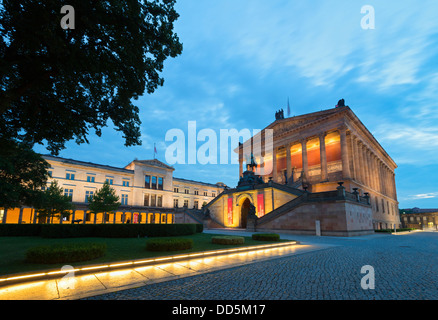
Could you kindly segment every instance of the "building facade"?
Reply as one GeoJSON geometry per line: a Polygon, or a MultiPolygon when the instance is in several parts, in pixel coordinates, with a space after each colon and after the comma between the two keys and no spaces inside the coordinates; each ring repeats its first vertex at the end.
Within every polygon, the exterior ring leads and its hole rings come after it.
{"type": "Polygon", "coordinates": [[[402,210],[401,219],[403,229],[404,228],[411,228],[425,230],[430,231],[434,231],[438,230],[438,209],[426,209],[414,208],[412,209],[406,209],[402,210]]]}
{"type": "MultiPolygon", "coordinates": [[[[262,131],[258,141],[262,141],[262,150],[273,150],[264,155],[263,159],[259,156],[254,158],[257,164],[256,172],[262,173],[263,168],[267,174],[261,176],[264,182],[271,180],[276,183],[310,191],[315,193],[335,190],[341,180],[347,192],[353,193],[357,192],[361,196],[369,195],[372,211],[372,221],[374,229],[385,229],[400,224],[395,178],[396,164],[375,138],[348,106],[343,105],[332,109],[289,118],[279,117],[262,131]],[[273,145],[268,148],[264,143],[267,128],[273,130],[273,145]]],[[[239,153],[240,175],[242,177],[246,160],[251,158],[250,154],[245,154],[245,150],[252,150],[247,145],[253,143],[254,137],[239,146],[235,151],[239,153]]]]}
{"type": "MultiPolygon", "coordinates": [[[[65,195],[70,196],[76,208],[69,217],[63,220],[56,218],[51,223],[170,223],[195,222],[190,219],[186,221],[184,215],[186,209],[199,209],[208,203],[224,190],[225,185],[221,183],[211,184],[173,177],[174,168],[169,166],[158,160],[134,160],[123,168],[116,167],[51,156],[42,156],[50,164],[48,186],[55,179],[63,189],[65,195]],[[92,215],[88,209],[88,201],[102,186],[106,180],[109,183],[119,197],[121,205],[117,211],[104,217],[103,214],[92,215]]],[[[8,210],[0,209],[0,223],[39,223],[38,218],[33,208],[22,207],[8,210]]]]}

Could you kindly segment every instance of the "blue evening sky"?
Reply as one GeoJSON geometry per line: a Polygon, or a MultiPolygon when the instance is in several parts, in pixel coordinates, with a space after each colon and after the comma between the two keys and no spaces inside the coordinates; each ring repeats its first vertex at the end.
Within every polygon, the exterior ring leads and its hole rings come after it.
{"type": "MultiPolygon", "coordinates": [[[[172,142],[165,142],[166,131],[173,129],[188,131],[188,121],[196,121],[197,130],[211,129],[219,135],[219,129],[262,129],[275,120],[275,112],[282,107],[286,111],[289,97],[292,116],[333,108],[342,97],[398,165],[396,179],[400,208],[438,208],[438,4],[437,0],[403,1],[314,0],[310,1],[274,0],[181,0],[175,5],[180,17],[176,25],[176,31],[184,47],[182,55],[166,62],[164,72],[165,84],[152,95],[146,95],[137,101],[142,122],[142,147],[124,148],[124,139],[109,125],[100,138],[90,134],[90,144],[77,145],[71,141],[59,156],[85,161],[122,167],[134,159],[153,159],[155,142],[159,160],[166,162],[165,151],[172,142]],[[375,29],[362,29],[361,22],[366,15],[360,11],[364,5],[371,5],[375,11],[375,29]]],[[[238,165],[175,164],[174,176],[213,183],[221,181],[234,188],[238,181],[238,165]]],[[[35,147],[38,152],[47,153],[43,147],[35,147]]],[[[198,148],[205,142],[198,142],[198,148]]]]}

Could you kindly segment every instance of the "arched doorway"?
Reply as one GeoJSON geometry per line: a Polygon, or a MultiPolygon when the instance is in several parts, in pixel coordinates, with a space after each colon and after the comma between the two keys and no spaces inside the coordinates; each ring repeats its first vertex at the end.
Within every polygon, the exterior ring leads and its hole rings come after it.
{"type": "Polygon", "coordinates": [[[249,199],[250,198],[246,198],[242,204],[241,207],[241,228],[246,228],[247,226],[247,219],[250,206],[251,202],[249,199]]]}

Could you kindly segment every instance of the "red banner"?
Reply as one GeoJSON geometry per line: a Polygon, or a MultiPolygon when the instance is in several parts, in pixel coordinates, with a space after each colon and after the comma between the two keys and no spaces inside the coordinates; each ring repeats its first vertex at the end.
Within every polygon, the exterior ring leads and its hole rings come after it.
{"type": "Polygon", "coordinates": [[[134,214],[133,217],[133,223],[138,223],[138,214],[134,214]]]}
{"type": "Polygon", "coordinates": [[[233,223],[233,198],[231,197],[229,198],[228,199],[228,225],[232,225],[233,223]]]}
{"type": "Polygon", "coordinates": [[[257,216],[260,218],[265,215],[264,204],[264,194],[262,193],[257,195],[257,204],[258,208],[257,212],[257,216]]]}

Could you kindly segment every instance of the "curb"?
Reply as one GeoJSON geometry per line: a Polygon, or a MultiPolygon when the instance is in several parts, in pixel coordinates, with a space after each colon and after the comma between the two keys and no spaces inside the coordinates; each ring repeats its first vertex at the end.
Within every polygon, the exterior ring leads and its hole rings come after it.
{"type": "Polygon", "coordinates": [[[219,256],[234,253],[242,253],[252,251],[267,249],[271,249],[300,244],[300,241],[285,241],[280,243],[251,246],[229,249],[215,250],[185,254],[158,257],[147,259],[141,259],[129,261],[123,261],[94,265],[87,265],[62,269],[52,269],[29,273],[20,273],[7,275],[0,278],[0,288],[8,285],[33,281],[38,280],[47,280],[60,278],[72,272],[79,275],[108,271],[113,271],[136,267],[149,266],[161,264],[164,262],[175,262],[195,258],[199,258],[219,256]]]}

